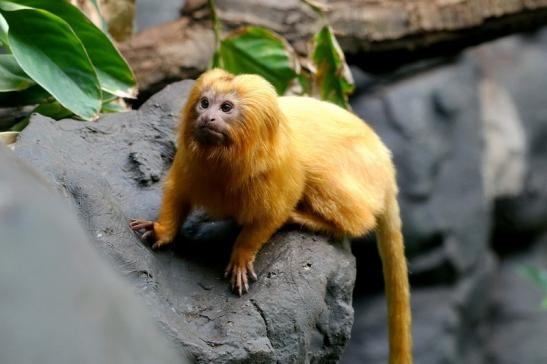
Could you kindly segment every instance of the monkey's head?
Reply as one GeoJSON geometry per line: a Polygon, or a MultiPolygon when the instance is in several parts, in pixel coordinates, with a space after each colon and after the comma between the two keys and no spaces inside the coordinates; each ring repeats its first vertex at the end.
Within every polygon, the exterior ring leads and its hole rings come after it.
{"type": "Polygon", "coordinates": [[[252,75],[242,75],[236,76],[220,69],[213,69],[203,74],[196,82],[191,92],[183,114],[183,142],[202,150],[224,150],[235,149],[247,151],[254,146],[263,145],[274,136],[277,130],[281,113],[278,105],[276,92],[272,85],[260,76],[252,75]]]}

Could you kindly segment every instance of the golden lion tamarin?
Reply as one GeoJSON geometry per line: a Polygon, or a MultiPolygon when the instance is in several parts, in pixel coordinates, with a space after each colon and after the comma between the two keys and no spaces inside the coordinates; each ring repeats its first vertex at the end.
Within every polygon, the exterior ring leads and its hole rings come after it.
{"type": "Polygon", "coordinates": [[[192,208],[200,206],[214,217],[232,217],[243,227],[234,245],[225,275],[230,275],[232,288],[241,294],[248,291],[248,275],[256,279],[253,265],[257,252],[283,224],[292,223],[332,235],[356,237],[376,229],[383,266],[388,307],[390,346],[390,364],[412,363],[411,349],[409,288],[399,212],[395,172],[390,153],[373,130],[355,115],[333,104],[306,97],[278,97],[272,85],[257,75],[233,75],[216,68],[203,74],[195,83],[183,111],[177,153],[165,181],[163,198],[158,221],[131,220],[130,225],[136,231],[145,231],[142,237],[154,240],[153,249],[172,242],[192,208]]]}

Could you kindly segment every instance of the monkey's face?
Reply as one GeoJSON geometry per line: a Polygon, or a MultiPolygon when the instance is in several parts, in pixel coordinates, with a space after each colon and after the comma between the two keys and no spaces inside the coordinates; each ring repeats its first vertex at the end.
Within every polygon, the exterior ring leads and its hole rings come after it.
{"type": "Polygon", "coordinates": [[[195,138],[201,145],[212,146],[228,145],[231,143],[230,130],[232,125],[238,118],[240,113],[235,95],[231,93],[220,93],[209,90],[202,93],[195,107],[196,116],[193,128],[195,138]]]}
{"type": "Polygon", "coordinates": [[[280,120],[284,120],[277,101],[277,94],[274,87],[267,81],[260,76],[247,74],[236,76],[219,69],[213,69],[200,76],[194,85],[183,113],[183,143],[197,151],[204,152],[209,156],[232,158],[246,154],[251,156],[256,154],[257,150],[269,147],[278,134],[280,120]]]}

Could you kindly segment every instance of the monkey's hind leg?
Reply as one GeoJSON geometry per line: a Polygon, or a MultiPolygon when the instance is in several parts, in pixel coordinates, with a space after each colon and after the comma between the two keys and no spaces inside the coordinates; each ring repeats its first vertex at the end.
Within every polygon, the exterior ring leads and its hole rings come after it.
{"type": "Polygon", "coordinates": [[[330,191],[316,188],[304,198],[305,204],[291,213],[288,223],[292,223],[302,225],[313,231],[326,233],[335,237],[342,237],[346,236],[353,237],[360,236],[374,229],[377,223],[376,218],[371,209],[367,206],[366,202],[359,198],[353,198],[343,190],[331,187],[330,191]]]}
{"type": "Polygon", "coordinates": [[[319,216],[312,213],[296,210],[292,212],[287,221],[288,224],[293,224],[303,226],[312,231],[316,232],[331,233],[337,230],[333,223],[328,221],[319,216]]]}

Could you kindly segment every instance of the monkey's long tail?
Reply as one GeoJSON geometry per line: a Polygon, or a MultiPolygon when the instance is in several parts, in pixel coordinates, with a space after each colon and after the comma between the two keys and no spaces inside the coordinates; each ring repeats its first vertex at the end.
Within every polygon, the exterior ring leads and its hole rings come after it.
{"type": "Polygon", "coordinates": [[[411,320],[410,299],[407,265],[405,257],[399,209],[395,194],[391,194],[390,200],[386,204],[385,214],[379,219],[376,233],[378,241],[379,250],[383,265],[383,271],[388,309],[390,358],[389,364],[412,364],[412,356],[411,320]]]}

